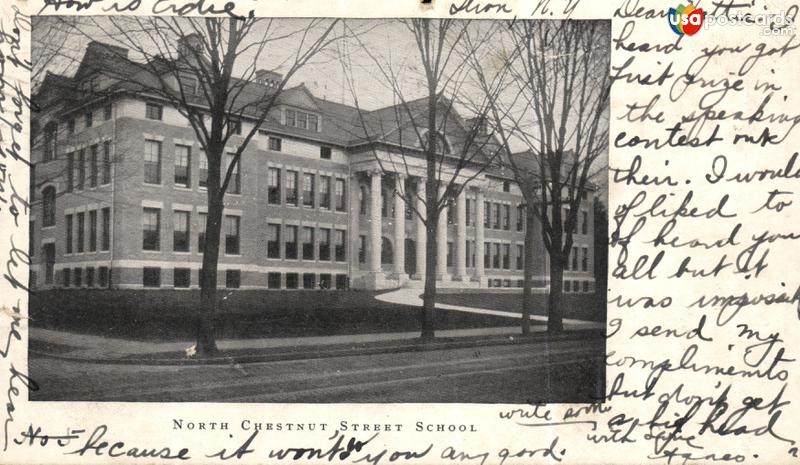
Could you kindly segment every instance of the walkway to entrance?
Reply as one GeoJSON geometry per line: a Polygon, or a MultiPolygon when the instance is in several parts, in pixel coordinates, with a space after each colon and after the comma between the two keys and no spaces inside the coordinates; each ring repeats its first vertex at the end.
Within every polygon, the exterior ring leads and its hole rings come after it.
{"type": "MultiPolygon", "coordinates": [[[[408,288],[403,288],[374,296],[376,299],[386,302],[398,304],[421,306],[423,303],[420,289],[408,288]]],[[[496,310],[447,304],[437,303],[435,308],[440,309],[458,311],[462,312],[496,316],[518,319],[522,318],[521,313],[496,310]]],[[[603,329],[605,324],[600,322],[589,321],[565,318],[563,321],[565,329],[603,329]]],[[[531,320],[543,321],[547,322],[547,317],[539,315],[531,315],[531,320]]]]}

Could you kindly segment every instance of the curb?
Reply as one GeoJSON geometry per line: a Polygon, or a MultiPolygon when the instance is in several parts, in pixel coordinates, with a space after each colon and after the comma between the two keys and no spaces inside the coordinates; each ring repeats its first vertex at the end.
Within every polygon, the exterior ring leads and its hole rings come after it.
{"type": "MultiPolygon", "coordinates": [[[[306,348],[285,350],[261,349],[259,353],[241,353],[208,358],[157,358],[160,356],[178,354],[175,352],[152,353],[150,357],[129,356],[120,358],[91,358],[49,353],[29,349],[29,354],[65,361],[100,364],[125,365],[174,366],[224,365],[317,359],[358,355],[373,355],[389,353],[403,353],[504,345],[524,344],[561,341],[576,339],[594,339],[603,337],[603,331],[589,329],[568,331],[553,336],[545,332],[534,333],[524,338],[520,333],[486,336],[473,336],[461,338],[444,338],[426,342],[417,339],[385,341],[352,345],[343,344],[310,346],[306,348]]],[[[246,352],[248,349],[238,349],[234,352],[246,352]]]]}

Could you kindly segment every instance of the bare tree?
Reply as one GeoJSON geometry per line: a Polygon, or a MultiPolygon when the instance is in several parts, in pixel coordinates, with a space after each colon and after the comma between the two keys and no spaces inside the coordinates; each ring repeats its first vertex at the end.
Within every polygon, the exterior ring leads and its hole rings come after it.
{"type": "MultiPolygon", "coordinates": [[[[572,246],[582,199],[586,197],[591,178],[600,171],[598,159],[608,152],[608,107],[610,90],[609,61],[610,26],[607,22],[566,20],[562,21],[542,21],[532,20],[513,23],[502,45],[508,48],[513,59],[514,85],[507,90],[513,96],[492,100],[492,118],[498,136],[509,154],[513,153],[511,147],[521,145],[524,149],[501,160],[502,164],[512,171],[526,201],[527,222],[522,330],[525,335],[530,331],[530,316],[533,304],[532,291],[534,225],[538,225],[545,248],[550,258],[550,280],[548,332],[563,331],[562,280],[572,246]]],[[[480,63],[474,63],[485,92],[492,92],[480,63]]],[[[501,50],[501,55],[508,56],[509,52],[501,50]]]]}
{"type": "Polygon", "coordinates": [[[343,58],[344,73],[359,116],[360,139],[392,146],[393,154],[390,158],[381,157],[374,148],[373,153],[383,172],[411,175],[422,160],[424,168],[424,187],[407,192],[404,183],[397,183],[394,192],[423,224],[425,229],[425,250],[423,308],[421,314],[421,338],[432,339],[435,335],[435,302],[437,287],[437,276],[439,229],[443,227],[439,219],[465,188],[499,157],[502,147],[493,134],[487,133],[486,124],[490,108],[490,100],[500,93],[507,68],[503,64],[487,85],[488,92],[477,99],[464,97],[464,92],[476,90],[474,78],[470,73],[469,63],[479,55],[479,44],[486,42],[493,32],[491,28],[477,28],[467,21],[414,19],[398,21],[413,40],[412,64],[397,65],[389,55],[378,55],[359,40],[359,49],[368,55],[378,75],[394,97],[394,106],[371,112],[361,108],[355,87],[352,66],[343,58]],[[408,83],[416,90],[423,89],[421,98],[409,98],[408,83]],[[470,118],[461,118],[457,106],[470,113],[470,118]],[[446,134],[459,133],[452,139],[447,139],[446,134]]]}
{"type": "Polygon", "coordinates": [[[313,19],[286,27],[288,23],[261,18],[93,17],[82,19],[60,19],[62,27],[69,32],[112,45],[103,51],[118,65],[95,70],[113,83],[93,90],[96,94],[110,93],[123,89],[156,98],[177,109],[188,121],[207,158],[207,198],[208,208],[202,269],[200,306],[197,322],[197,354],[206,355],[217,352],[215,339],[216,289],[222,217],[225,195],[232,184],[237,182],[238,165],[242,155],[257,132],[268,119],[288,81],[302,68],[341,37],[333,33],[339,20],[313,19]],[[273,63],[273,68],[283,72],[270,86],[256,85],[259,62],[287,49],[293,50],[282,62],[273,63]],[[235,152],[227,156],[225,147],[235,134],[239,138],[235,152]],[[242,121],[248,121],[251,129],[242,133],[242,121]],[[128,58],[129,50],[137,59],[128,58]]]}

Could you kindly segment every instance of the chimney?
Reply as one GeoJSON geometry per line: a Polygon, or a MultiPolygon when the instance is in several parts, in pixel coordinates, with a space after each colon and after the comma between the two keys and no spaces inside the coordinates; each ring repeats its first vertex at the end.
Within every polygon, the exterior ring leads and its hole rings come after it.
{"type": "Polygon", "coordinates": [[[258,84],[264,85],[271,88],[278,88],[283,79],[283,75],[279,73],[270,70],[262,69],[258,69],[255,74],[255,79],[258,84]]]}

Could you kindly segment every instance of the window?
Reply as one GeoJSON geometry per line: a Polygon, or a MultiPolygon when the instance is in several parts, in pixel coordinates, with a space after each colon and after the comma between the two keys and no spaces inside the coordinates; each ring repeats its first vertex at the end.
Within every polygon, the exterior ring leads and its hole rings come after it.
{"type": "Polygon", "coordinates": [[[267,283],[268,289],[280,289],[281,285],[281,274],[276,272],[271,272],[267,274],[267,283]]]}
{"type": "Polygon", "coordinates": [[[581,264],[581,271],[588,271],[588,247],[583,246],[585,247],[582,247],[581,264]]]}
{"type": "Polygon", "coordinates": [[[465,198],[465,221],[467,226],[471,226],[472,224],[473,218],[473,213],[472,209],[474,208],[472,199],[467,198],[466,200],[465,198]]]}
{"type": "Polygon", "coordinates": [[[361,215],[366,215],[368,210],[368,195],[366,186],[361,186],[359,193],[359,202],[360,206],[359,211],[361,215]]]}
{"type": "Polygon", "coordinates": [[[199,213],[198,218],[198,253],[204,253],[205,237],[206,229],[207,213],[199,213]]]}
{"type": "Polygon", "coordinates": [[[152,103],[146,103],[146,112],[145,117],[148,119],[161,120],[163,116],[163,107],[160,105],[152,103]]]}
{"type": "Polygon", "coordinates": [[[144,155],[144,182],[152,184],[160,184],[161,180],[161,142],[152,140],[145,140],[144,155]]]}
{"type": "Polygon", "coordinates": [[[29,238],[28,253],[29,257],[34,257],[35,253],[35,233],[36,229],[35,225],[35,221],[29,221],[29,238]]]}
{"type": "Polygon", "coordinates": [[[102,266],[98,268],[98,286],[105,289],[108,285],[109,279],[109,271],[108,267],[102,266]]]}
{"type": "Polygon", "coordinates": [[[57,139],[57,130],[58,126],[56,122],[52,121],[45,126],[43,154],[43,161],[49,161],[55,159],[56,155],[57,139]]]}
{"type": "Polygon", "coordinates": [[[48,227],[55,226],[56,221],[55,217],[56,213],[56,192],[55,187],[51,186],[45,187],[42,192],[43,212],[43,227],[48,227]]]}
{"type": "Polygon", "coordinates": [[[233,153],[227,153],[226,159],[225,174],[226,175],[229,168],[235,161],[235,166],[234,166],[228,187],[227,192],[233,194],[241,194],[241,181],[240,176],[241,158],[241,154],[238,160],[236,160],[236,155],[233,153]]]}
{"type": "Polygon", "coordinates": [[[297,259],[297,233],[298,227],[293,225],[286,225],[285,228],[285,259],[297,259]]]}
{"type": "Polygon", "coordinates": [[[84,116],[85,122],[85,127],[87,128],[91,128],[93,124],[93,113],[91,112],[86,112],[84,116]]]}
{"type": "Polygon", "coordinates": [[[303,205],[307,207],[314,208],[315,192],[315,175],[312,173],[303,173],[303,205]]]}
{"type": "Polygon", "coordinates": [[[577,271],[578,269],[578,249],[576,246],[572,248],[572,270],[577,271]]]}
{"type": "Polygon", "coordinates": [[[97,228],[98,224],[97,219],[97,210],[89,210],[89,241],[88,250],[91,252],[97,252],[97,228]]]}
{"type": "Polygon", "coordinates": [[[173,286],[176,288],[186,288],[190,287],[190,269],[186,268],[175,268],[173,271],[173,286]]]}
{"type": "Polygon", "coordinates": [[[516,269],[519,270],[523,270],[524,266],[524,249],[523,245],[518,244],[516,247],[516,269]]]}
{"type": "Polygon", "coordinates": [[[199,92],[198,85],[198,81],[196,77],[182,74],[179,78],[180,87],[185,94],[191,95],[195,95],[199,92]]]}
{"type": "Polygon", "coordinates": [[[226,288],[233,289],[239,288],[241,284],[241,271],[239,270],[230,269],[226,271],[226,288]]]}
{"type": "Polygon", "coordinates": [[[503,256],[502,254],[503,269],[507,269],[506,270],[510,269],[510,244],[502,244],[502,250],[503,256]]]}
{"type": "Polygon", "coordinates": [[[297,206],[298,204],[298,192],[297,187],[298,175],[298,171],[288,170],[286,172],[286,205],[297,206]]]}
{"type": "Polygon", "coordinates": [[[589,212],[585,211],[580,212],[582,213],[581,218],[582,218],[581,225],[581,234],[586,235],[588,232],[588,213],[589,212]]]}
{"type": "Polygon", "coordinates": [[[102,251],[108,251],[110,247],[110,207],[106,207],[101,209],[101,242],[100,246],[102,251]]]}
{"type": "Polygon", "coordinates": [[[331,259],[330,254],[331,230],[328,228],[320,228],[319,251],[319,260],[324,261],[328,261],[331,259]]]}
{"type": "Polygon", "coordinates": [[[324,290],[332,288],[331,287],[331,274],[327,273],[321,273],[319,279],[319,288],[324,290]]]}
{"type": "Polygon", "coordinates": [[[73,119],[69,119],[67,122],[67,131],[69,135],[75,134],[75,120],[73,119]]]}
{"type": "Polygon", "coordinates": [[[155,251],[160,250],[160,210],[156,208],[144,208],[143,211],[142,223],[143,233],[143,250],[151,250],[155,251]]]}
{"type": "Polygon", "coordinates": [[[187,211],[173,211],[173,250],[180,252],[189,252],[189,238],[190,230],[189,221],[190,213],[187,211]]]}
{"type": "Polygon", "coordinates": [[[161,269],[156,267],[143,267],[143,287],[160,287],[161,283],[161,269]]]}
{"type": "Polygon", "coordinates": [[[446,214],[447,224],[453,225],[454,221],[454,204],[451,198],[447,201],[446,214]]]}
{"type": "Polygon", "coordinates": [[[68,153],[67,156],[67,167],[66,171],[67,179],[67,184],[66,188],[68,192],[73,192],[74,188],[75,158],[73,153],[68,153]]]}
{"type": "Polygon", "coordinates": [[[315,132],[319,130],[319,116],[300,111],[290,109],[286,109],[284,114],[285,116],[285,124],[288,126],[304,129],[309,129],[315,132]]]}
{"type": "Polygon", "coordinates": [[[491,226],[491,203],[485,200],[484,205],[484,228],[490,228],[491,226]]]}
{"type": "Polygon", "coordinates": [[[505,204],[507,205],[503,205],[503,229],[506,230],[510,230],[510,205],[505,204]]]}
{"type": "Polygon", "coordinates": [[[565,280],[563,284],[564,284],[564,292],[568,293],[571,292],[571,281],[569,280],[565,280]]]}
{"type": "Polygon", "coordinates": [[[314,289],[315,287],[315,282],[316,278],[315,274],[311,273],[304,273],[303,276],[303,289],[314,289]]]}
{"type": "Polygon", "coordinates": [[[76,189],[81,190],[84,188],[86,175],[86,169],[85,162],[86,164],[85,155],[85,150],[81,149],[78,153],[78,157],[76,165],[77,173],[77,184],[76,189]]]}
{"type": "Polygon", "coordinates": [[[103,160],[102,179],[101,184],[104,185],[111,183],[111,163],[110,142],[106,140],[103,144],[103,160]]]}
{"type": "Polygon", "coordinates": [[[449,241],[447,242],[446,265],[448,267],[452,267],[453,265],[453,242],[449,241]]]}
{"type": "Polygon", "coordinates": [[[346,274],[336,274],[335,279],[336,288],[339,289],[348,289],[349,287],[348,282],[348,278],[346,274]]]}
{"type": "Polygon", "coordinates": [[[106,122],[112,118],[112,105],[111,103],[107,103],[103,108],[103,118],[106,122]]]}
{"type": "Polygon", "coordinates": [[[329,160],[331,159],[332,151],[330,147],[329,147],[324,146],[320,147],[320,158],[322,159],[329,160]]]}
{"type": "Polygon", "coordinates": [[[241,135],[242,131],[242,125],[241,121],[235,120],[230,120],[229,124],[231,128],[231,132],[232,134],[241,135]]]}
{"type": "Polygon", "coordinates": [[[67,268],[66,268],[62,270],[63,278],[63,286],[68,288],[71,284],[71,269],[67,268]]]}
{"type": "Polygon", "coordinates": [[[281,225],[278,224],[271,223],[267,225],[267,258],[280,258],[280,229],[281,225]]]}
{"type": "Polygon", "coordinates": [[[589,281],[583,281],[583,292],[588,293],[589,291],[589,281]]]}
{"type": "Polygon", "coordinates": [[[495,203],[494,206],[494,214],[495,212],[494,221],[494,229],[501,229],[501,218],[502,214],[501,207],[499,203],[495,203]]]}
{"type": "Polygon", "coordinates": [[[232,255],[238,255],[240,252],[240,218],[237,216],[225,215],[225,254],[232,255]]]}
{"type": "Polygon", "coordinates": [[[282,139],[277,137],[270,136],[268,139],[268,146],[269,150],[278,152],[282,151],[282,139]]]}
{"type": "Polygon", "coordinates": [[[501,244],[497,243],[494,243],[493,257],[493,268],[496,269],[500,269],[501,265],[501,244]]]}
{"type": "Polygon", "coordinates": [[[76,246],[77,253],[83,253],[85,245],[85,212],[80,212],[76,214],[77,232],[77,248],[76,246]]]}
{"type": "Polygon", "coordinates": [[[488,242],[484,242],[484,267],[487,268],[491,268],[491,244],[488,242]]]}
{"type": "Polygon", "coordinates": [[[507,192],[506,193],[510,192],[510,182],[506,181],[504,181],[503,184],[503,192],[507,192]]]}
{"type": "Polygon", "coordinates": [[[98,149],[97,145],[92,145],[90,148],[89,165],[90,163],[89,178],[89,187],[93,188],[97,186],[98,178],[98,149]]]}
{"type": "Polygon", "coordinates": [[[516,210],[517,210],[516,227],[517,231],[519,232],[523,231],[524,227],[526,212],[526,207],[522,204],[518,204],[516,210]]]}
{"type": "Polygon", "coordinates": [[[174,166],[174,184],[180,186],[188,188],[190,187],[190,177],[191,155],[190,147],[182,145],[175,145],[174,166]]]}
{"type": "Polygon", "coordinates": [[[360,235],[359,238],[359,249],[358,251],[359,263],[365,263],[366,259],[366,236],[364,235],[360,235]]]}
{"type": "Polygon", "coordinates": [[[336,211],[344,212],[346,210],[345,193],[346,184],[344,179],[337,178],[335,182],[335,194],[336,196],[335,201],[335,205],[336,211]]]}
{"type": "Polygon", "coordinates": [[[65,235],[65,248],[67,255],[73,252],[73,214],[68,214],[65,218],[66,222],[65,230],[66,234],[65,235]]]}
{"type": "Polygon", "coordinates": [[[330,205],[331,177],[329,176],[320,176],[320,208],[323,209],[330,210],[331,203],[330,205]]]}
{"type": "Polygon", "coordinates": [[[286,273],[286,289],[297,289],[298,287],[298,273],[286,273]]]}
{"type": "Polygon", "coordinates": [[[82,286],[83,279],[82,278],[82,268],[74,268],[73,271],[73,286],[78,287],[82,286]]]}
{"type": "Polygon", "coordinates": [[[267,174],[268,188],[268,204],[280,204],[280,169],[276,168],[270,167],[267,174]]]}
{"type": "Polygon", "coordinates": [[[203,188],[207,188],[208,172],[208,161],[205,152],[201,152],[199,159],[198,183],[198,187],[203,188]]]}
{"type": "Polygon", "coordinates": [[[345,230],[337,229],[335,232],[335,261],[340,262],[345,261],[345,252],[346,234],[345,230]]]}
{"type": "Polygon", "coordinates": [[[314,228],[310,227],[303,227],[302,259],[307,260],[314,260],[314,228]]]}
{"type": "Polygon", "coordinates": [[[94,267],[90,267],[86,269],[86,286],[89,287],[94,287],[95,285],[95,271],[94,267]]]}

